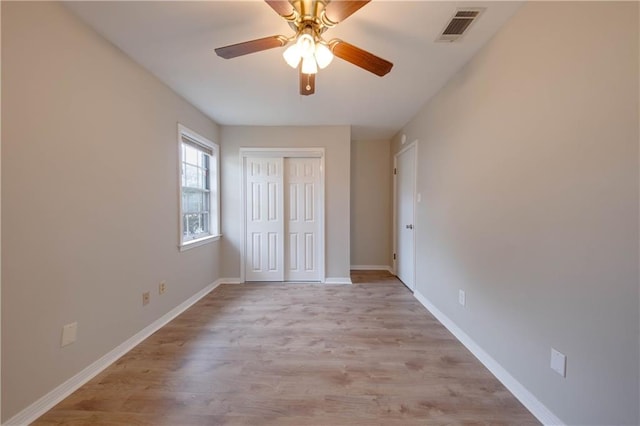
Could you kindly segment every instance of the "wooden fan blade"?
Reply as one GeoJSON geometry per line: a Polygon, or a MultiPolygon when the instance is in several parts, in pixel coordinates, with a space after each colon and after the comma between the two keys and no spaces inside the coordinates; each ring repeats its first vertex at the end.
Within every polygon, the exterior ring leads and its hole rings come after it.
{"type": "Polygon", "coordinates": [[[373,73],[379,76],[384,76],[392,69],[393,63],[379,57],[348,43],[341,40],[332,40],[329,44],[334,55],[355,65],[373,73]]]}
{"type": "Polygon", "coordinates": [[[266,3],[277,13],[285,18],[293,17],[292,16],[295,12],[293,5],[289,1],[285,0],[265,0],[266,3]]]}
{"type": "Polygon", "coordinates": [[[326,19],[332,24],[331,26],[343,21],[371,1],[369,0],[357,0],[353,1],[345,0],[341,0],[329,2],[325,8],[324,14],[326,19]]]}
{"type": "Polygon", "coordinates": [[[235,44],[214,49],[217,55],[223,58],[228,59],[273,48],[284,46],[287,42],[286,37],[277,35],[235,44]]]}
{"type": "Polygon", "coordinates": [[[306,74],[302,73],[300,66],[299,78],[300,94],[306,96],[311,95],[315,93],[315,74],[306,74]]]}

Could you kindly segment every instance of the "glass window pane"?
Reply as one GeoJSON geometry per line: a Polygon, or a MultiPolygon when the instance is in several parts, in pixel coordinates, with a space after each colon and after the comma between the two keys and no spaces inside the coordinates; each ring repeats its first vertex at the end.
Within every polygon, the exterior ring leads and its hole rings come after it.
{"type": "Polygon", "coordinates": [[[197,197],[197,194],[190,192],[191,193],[187,193],[186,206],[186,211],[189,212],[194,212],[198,211],[196,203],[194,201],[194,197],[197,197]]]}
{"type": "Polygon", "coordinates": [[[206,194],[199,192],[194,192],[189,194],[188,201],[188,208],[190,212],[200,212],[205,211],[204,196],[206,194]]]}
{"type": "Polygon", "coordinates": [[[185,184],[189,187],[198,188],[199,186],[198,182],[199,178],[199,169],[195,166],[190,165],[186,164],[185,167],[185,184]]]}
{"type": "Polygon", "coordinates": [[[208,184],[207,183],[207,179],[206,170],[204,169],[199,169],[198,178],[199,185],[198,187],[203,189],[207,189],[208,184]]]}
{"type": "Polygon", "coordinates": [[[200,224],[200,215],[196,214],[186,214],[185,217],[186,224],[185,229],[188,236],[192,237],[202,232],[202,228],[200,224]]]}
{"type": "Polygon", "coordinates": [[[200,221],[202,229],[202,232],[207,233],[209,233],[209,224],[208,213],[204,213],[200,215],[200,221]]]}
{"type": "Polygon", "coordinates": [[[200,151],[193,147],[189,145],[185,144],[183,144],[185,147],[185,152],[184,161],[190,164],[194,165],[198,165],[198,159],[200,151]]]}

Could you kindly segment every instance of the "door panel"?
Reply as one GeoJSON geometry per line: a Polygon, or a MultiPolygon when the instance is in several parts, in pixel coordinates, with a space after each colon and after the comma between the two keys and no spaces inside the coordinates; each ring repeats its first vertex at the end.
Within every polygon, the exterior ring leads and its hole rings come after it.
{"type": "Polygon", "coordinates": [[[415,145],[408,148],[396,156],[396,266],[396,275],[404,284],[413,291],[415,287],[414,213],[415,211],[415,189],[416,171],[415,152],[416,150],[415,145]]]}
{"type": "Polygon", "coordinates": [[[298,270],[299,266],[298,265],[298,239],[297,235],[289,233],[289,250],[288,248],[289,255],[289,262],[288,267],[289,269],[298,270]]]}
{"type": "Polygon", "coordinates": [[[314,234],[312,233],[304,233],[305,241],[305,270],[310,271],[314,270],[315,264],[314,265],[315,254],[314,256],[315,251],[314,234]]]}
{"type": "Polygon", "coordinates": [[[285,158],[285,181],[288,187],[287,196],[284,203],[288,205],[286,222],[287,242],[285,249],[288,253],[285,269],[285,280],[290,281],[317,281],[321,280],[320,261],[320,251],[317,247],[320,243],[320,223],[317,209],[321,204],[319,199],[321,178],[320,158],[285,158]]]}
{"type": "Polygon", "coordinates": [[[284,232],[283,197],[283,158],[246,158],[246,199],[246,232],[247,238],[246,242],[245,279],[249,281],[284,281],[283,238],[284,232]]]}

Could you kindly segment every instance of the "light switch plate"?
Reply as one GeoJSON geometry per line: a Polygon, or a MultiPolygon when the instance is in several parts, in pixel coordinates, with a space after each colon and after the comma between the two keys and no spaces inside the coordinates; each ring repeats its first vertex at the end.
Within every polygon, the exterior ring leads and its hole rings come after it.
{"type": "Polygon", "coordinates": [[[466,304],[466,295],[464,290],[459,290],[459,296],[458,300],[460,305],[464,307],[466,304]]]}
{"type": "Polygon", "coordinates": [[[550,367],[559,374],[563,377],[566,377],[566,356],[553,348],[551,348],[551,356],[550,367]]]}

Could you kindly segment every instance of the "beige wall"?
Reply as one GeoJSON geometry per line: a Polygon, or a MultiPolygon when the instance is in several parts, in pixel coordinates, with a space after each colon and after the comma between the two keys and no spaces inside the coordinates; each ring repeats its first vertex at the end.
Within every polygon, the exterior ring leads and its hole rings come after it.
{"type": "Polygon", "coordinates": [[[216,142],[219,138],[217,126],[123,54],[76,19],[58,3],[2,2],[2,396],[3,421],[9,418],[218,278],[218,242],[182,253],[178,252],[177,131],[178,121],[216,142]],[[78,342],[60,349],[62,325],[78,321],[78,342]],[[141,302],[142,291],[151,291],[151,303],[143,309],[141,302]],[[160,279],[168,283],[167,293],[159,297],[156,290],[160,279]]]}
{"type": "MultiPolygon", "coordinates": [[[[418,186],[423,202],[417,205],[417,289],[562,420],[570,424],[638,424],[639,379],[638,166],[638,4],[634,2],[529,2],[459,74],[402,130],[410,140],[420,139],[418,186]],[[567,355],[567,378],[562,378],[549,368],[551,346],[567,355]],[[458,288],[466,290],[467,308],[457,305],[458,288]]],[[[399,135],[393,141],[397,151],[399,135]]]]}
{"type": "Polygon", "coordinates": [[[386,140],[368,140],[351,142],[351,266],[375,266],[388,267],[392,266],[391,253],[392,245],[391,241],[392,219],[392,179],[390,141],[386,140]]]}
{"type": "Polygon", "coordinates": [[[240,256],[242,244],[242,205],[240,197],[242,179],[239,152],[240,147],[325,147],[325,252],[326,278],[349,278],[350,189],[350,126],[302,127],[276,127],[222,126],[221,169],[222,190],[223,276],[233,278],[240,278],[240,256]]]}

